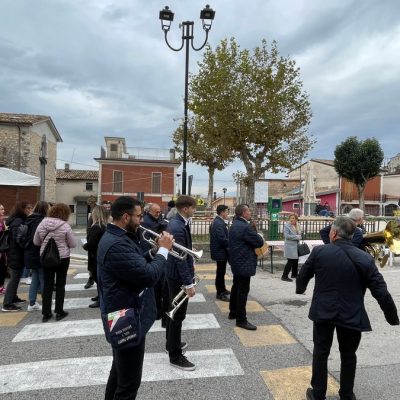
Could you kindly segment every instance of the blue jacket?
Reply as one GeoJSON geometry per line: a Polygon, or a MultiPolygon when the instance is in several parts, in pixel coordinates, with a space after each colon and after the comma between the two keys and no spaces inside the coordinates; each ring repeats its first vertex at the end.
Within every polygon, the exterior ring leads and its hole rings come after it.
{"type": "MultiPolygon", "coordinates": [[[[180,260],[175,257],[171,256],[168,257],[167,270],[167,278],[176,280],[185,285],[189,285],[193,283],[194,273],[194,267],[193,258],[188,255],[185,260],[180,260]]],[[[174,236],[175,242],[191,250],[192,248],[192,240],[189,226],[185,224],[185,221],[182,216],[178,213],[170,221],[167,228],[167,232],[171,233],[174,236]]]]}
{"type": "MultiPolygon", "coordinates": [[[[128,233],[116,225],[108,224],[106,230],[99,243],[97,257],[98,279],[100,298],[100,308],[103,315],[117,310],[129,308],[136,308],[140,306],[139,294],[147,288],[152,288],[163,275],[167,263],[163,255],[157,254],[152,261],[148,262],[150,259],[148,254],[146,259],[143,255],[136,235],[128,233]]],[[[143,331],[147,332],[156,319],[156,308],[153,289],[147,289],[142,299],[143,307],[141,318],[143,331]]]]}
{"type": "Polygon", "coordinates": [[[296,293],[304,293],[311,278],[315,276],[315,284],[312,302],[309,313],[309,318],[315,322],[330,322],[336,325],[359,331],[371,331],[371,325],[364,304],[365,289],[369,288],[373,297],[377,300],[385,315],[386,320],[393,325],[398,325],[399,321],[395,304],[388,290],[383,277],[379,272],[372,257],[368,254],[352,245],[351,241],[341,239],[329,244],[315,247],[306,262],[302,267],[296,281],[296,293]]]}
{"type": "Polygon", "coordinates": [[[254,250],[260,247],[264,244],[264,240],[250,225],[244,218],[235,218],[229,232],[229,261],[231,268],[233,274],[238,276],[247,277],[254,276],[256,272],[257,262],[257,257],[254,250]]]}
{"type": "MultiPolygon", "coordinates": [[[[351,241],[354,246],[358,248],[364,249],[364,247],[362,243],[363,241],[363,232],[361,228],[357,227],[355,230],[353,237],[351,241]]],[[[325,245],[330,243],[329,235],[331,229],[331,225],[327,225],[327,226],[321,229],[320,232],[320,236],[325,245]]]]}
{"type": "MultiPolygon", "coordinates": [[[[160,225],[162,218],[156,219],[151,215],[149,214],[145,214],[142,221],[141,225],[146,228],[151,230],[157,233],[161,233],[159,231],[160,225]]],[[[146,241],[143,238],[143,231],[141,231],[140,234],[140,244],[144,252],[148,251],[151,249],[151,245],[146,241]]],[[[149,238],[149,234],[146,234],[146,237],[149,238]]],[[[154,239],[154,238],[150,236],[150,238],[154,239]]]]}
{"type": "Polygon", "coordinates": [[[229,243],[228,236],[228,229],[227,225],[224,220],[220,216],[216,216],[214,220],[210,226],[210,245],[211,259],[218,261],[228,261],[228,247],[229,243]]]}

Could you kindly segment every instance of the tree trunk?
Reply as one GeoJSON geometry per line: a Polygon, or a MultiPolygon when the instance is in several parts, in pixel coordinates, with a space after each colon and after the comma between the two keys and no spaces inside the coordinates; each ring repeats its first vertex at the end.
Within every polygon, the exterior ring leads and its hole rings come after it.
{"type": "Polygon", "coordinates": [[[255,184],[255,179],[254,175],[251,176],[247,175],[247,184],[248,184],[246,188],[246,201],[249,207],[252,211],[253,215],[256,215],[256,209],[254,200],[255,184]]]}
{"type": "Polygon", "coordinates": [[[214,168],[210,167],[208,167],[209,180],[208,185],[208,189],[207,206],[207,210],[212,210],[213,192],[213,181],[215,170],[214,168]]]}
{"type": "Polygon", "coordinates": [[[357,185],[358,192],[359,198],[359,208],[365,212],[365,207],[364,192],[365,186],[363,185],[357,185]]]}

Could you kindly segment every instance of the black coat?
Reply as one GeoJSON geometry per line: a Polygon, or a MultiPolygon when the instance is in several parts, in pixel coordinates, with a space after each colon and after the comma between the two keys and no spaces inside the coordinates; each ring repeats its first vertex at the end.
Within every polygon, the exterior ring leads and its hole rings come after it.
{"type": "Polygon", "coordinates": [[[41,267],[40,260],[40,246],[33,245],[33,238],[37,228],[40,223],[45,217],[37,213],[34,213],[26,218],[26,225],[28,225],[29,244],[24,250],[24,259],[25,267],[32,269],[37,269],[41,267]]]}
{"type": "MultiPolygon", "coordinates": [[[[155,219],[152,215],[148,214],[145,214],[142,221],[141,225],[146,228],[151,230],[159,234],[162,218],[155,219]]],[[[151,245],[146,241],[143,238],[143,231],[141,231],[140,234],[140,244],[144,252],[148,251],[151,249],[151,245]]],[[[146,234],[146,237],[149,238],[153,239],[155,238],[148,234],[146,234]]]]}
{"type": "MultiPolygon", "coordinates": [[[[363,232],[361,228],[357,227],[355,230],[353,237],[351,241],[354,246],[359,248],[364,249],[364,247],[362,243],[363,241],[363,232]]],[[[321,229],[320,232],[320,236],[325,245],[330,243],[329,235],[331,229],[331,225],[327,225],[327,226],[321,229]]]]}
{"type": "Polygon", "coordinates": [[[229,231],[229,261],[233,275],[244,277],[254,276],[256,272],[257,262],[257,256],[254,250],[260,247],[264,244],[264,240],[244,218],[235,218],[229,231]]]}
{"type": "MultiPolygon", "coordinates": [[[[176,280],[185,285],[189,285],[193,283],[194,273],[194,265],[192,256],[187,256],[184,260],[180,260],[173,256],[169,256],[167,266],[167,278],[176,280]]],[[[185,221],[179,213],[174,217],[172,218],[168,225],[167,231],[174,236],[175,242],[191,250],[192,248],[192,240],[189,226],[185,224],[185,221]]]]}
{"type": "Polygon", "coordinates": [[[368,254],[352,245],[351,241],[340,239],[331,244],[315,247],[306,262],[302,267],[296,281],[296,293],[304,293],[311,278],[315,276],[315,284],[312,302],[309,313],[309,318],[315,322],[330,322],[336,325],[359,331],[371,331],[371,326],[367,313],[364,306],[365,287],[370,290],[372,295],[378,302],[385,315],[386,320],[393,325],[399,324],[396,306],[388,290],[383,277],[379,272],[372,257],[368,254]],[[358,265],[359,272],[351,259],[358,265]],[[345,250],[350,254],[350,259],[345,250]]]}
{"type": "Polygon", "coordinates": [[[16,242],[18,227],[26,221],[26,216],[14,216],[9,217],[6,221],[6,225],[10,228],[9,244],[9,248],[7,254],[8,266],[12,269],[19,270],[24,268],[24,251],[16,242]]]}
{"type": "Polygon", "coordinates": [[[97,224],[91,226],[88,232],[87,239],[87,243],[82,247],[88,251],[88,270],[95,274],[97,269],[97,256],[98,246],[101,239],[106,230],[106,226],[97,224]]]}
{"type": "Polygon", "coordinates": [[[218,261],[228,261],[228,248],[229,244],[228,235],[228,229],[227,225],[224,220],[220,216],[216,216],[214,220],[210,226],[210,245],[211,259],[218,261]]]}
{"type": "Polygon", "coordinates": [[[109,223],[105,232],[100,241],[98,248],[98,279],[100,298],[100,306],[102,314],[105,314],[122,309],[140,306],[138,298],[139,294],[147,288],[143,301],[143,310],[141,314],[142,326],[144,333],[148,331],[155,320],[157,313],[154,295],[153,287],[163,275],[166,267],[166,260],[162,255],[158,254],[151,260],[143,255],[136,235],[132,235],[117,226],[109,223]]]}

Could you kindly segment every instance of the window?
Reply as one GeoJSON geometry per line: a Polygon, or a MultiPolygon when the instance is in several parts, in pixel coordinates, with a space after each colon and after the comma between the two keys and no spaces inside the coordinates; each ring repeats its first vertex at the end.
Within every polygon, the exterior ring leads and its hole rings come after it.
{"type": "Polygon", "coordinates": [[[117,144],[110,144],[110,151],[116,152],[118,149],[118,148],[117,144]]]}
{"type": "Polygon", "coordinates": [[[70,211],[72,214],[75,213],[75,205],[69,205],[70,211]]]}
{"type": "Polygon", "coordinates": [[[160,194],[161,192],[161,175],[163,175],[159,172],[153,172],[152,175],[152,193],[155,193],[160,194]]]}
{"type": "Polygon", "coordinates": [[[118,193],[122,193],[123,191],[123,171],[113,171],[113,192],[118,193]]]}
{"type": "Polygon", "coordinates": [[[93,191],[93,183],[91,182],[86,182],[86,191],[93,191]]]}
{"type": "Polygon", "coordinates": [[[300,209],[300,203],[293,203],[293,209],[300,209]]]}

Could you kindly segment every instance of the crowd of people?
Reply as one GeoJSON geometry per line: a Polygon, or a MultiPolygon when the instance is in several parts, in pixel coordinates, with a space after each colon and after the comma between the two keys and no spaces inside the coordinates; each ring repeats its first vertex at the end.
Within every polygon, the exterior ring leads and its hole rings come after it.
{"type": "MultiPolygon", "coordinates": [[[[113,360],[106,388],[105,399],[135,399],[141,382],[146,336],[155,320],[160,319],[165,330],[166,350],[171,366],[187,371],[195,370],[196,366],[184,353],[188,343],[182,340],[182,324],[186,317],[188,300],[196,294],[196,282],[194,258],[181,249],[192,250],[192,218],[196,210],[196,202],[192,197],[184,195],[169,203],[169,212],[163,215],[160,205],[153,203],[143,208],[141,202],[129,196],[121,196],[112,203],[106,202],[93,208],[88,219],[87,239],[84,246],[88,253],[88,269],[90,276],[87,286],[96,282],[98,293],[89,307],[99,308],[107,341],[111,344],[113,360]],[[111,330],[115,323],[123,324],[126,319],[128,326],[120,325],[117,334],[111,330]],[[183,292],[185,296],[178,306],[172,301],[183,292]],[[165,316],[174,308],[173,319],[165,316]]],[[[325,245],[315,247],[299,271],[298,245],[302,236],[297,214],[292,214],[284,227],[284,255],[287,259],[281,280],[290,282],[296,280],[296,294],[304,293],[311,279],[315,277],[315,286],[309,316],[313,323],[313,337],[314,345],[311,386],[306,393],[307,400],[325,399],[327,386],[327,364],[335,329],[337,334],[341,359],[340,399],[356,399],[353,391],[356,368],[356,352],[361,340],[361,332],[372,330],[364,305],[365,290],[369,289],[378,302],[389,324],[400,325],[396,306],[372,257],[363,250],[363,211],[354,208],[347,217],[337,217],[333,223],[319,231],[325,245]]],[[[52,319],[52,294],[55,289],[55,318],[57,322],[69,315],[64,309],[65,284],[70,260],[70,249],[76,247],[76,240],[68,222],[70,210],[67,205],[60,203],[52,205],[42,201],[33,206],[25,202],[18,202],[6,220],[4,207],[0,204],[0,235],[9,229],[9,247],[6,254],[0,252],[0,294],[4,295],[3,312],[19,311],[24,301],[17,296],[18,286],[26,268],[32,272],[28,311],[42,310],[42,322],[52,319]],[[44,267],[42,260],[51,239],[55,241],[60,260],[54,268],[44,267]],[[5,289],[6,264],[10,268],[11,276],[5,289]],[[42,306],[36,299],[40,291],[42,295],[42,306]]],[[[217,206],[217,214],[210,226],[210,254],[216,265],[215,287],[217,300],[229,303],[229,319],[235,319],[237,327],[252,331],[258,328],[247,320],[246,307],[252,276],[256,275],[257,259],[256,251],[266,243],[251,222],[251,211],[246,204],[236,206],[233,221],[229,221],[228,207],[224,205],[217,206]],[[228,261],[233,275],[233,284],[230,292],[225,286],[225,275],[228,261]]]]}

